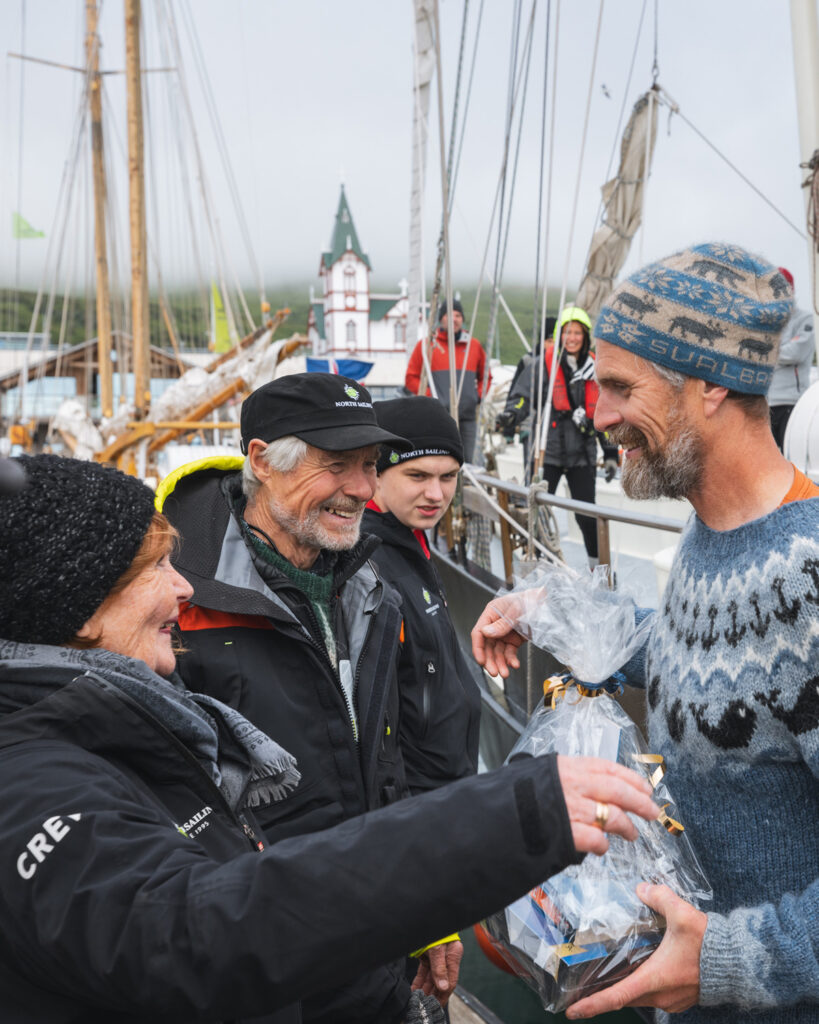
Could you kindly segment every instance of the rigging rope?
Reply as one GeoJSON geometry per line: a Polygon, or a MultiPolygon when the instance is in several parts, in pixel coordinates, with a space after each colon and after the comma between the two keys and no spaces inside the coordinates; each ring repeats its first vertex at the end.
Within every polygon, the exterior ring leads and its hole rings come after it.
{"type": "MultiPolygon", "coordinates": [[[[178,70],[178,77],[183,105],[187,118],[194,150],[197,175],[206,223],[211,243],[211,252],[215,263],[229,329],[232,336],[238,334],[230,296],[226,284],[222,261],[222,257],[226,252],[221,232],[221,225],[215,213],[204,163],[195,126],[196,122],[185,75],[178,30],[172,6],[166,5],[167,23],[173,52],[178,70]]],[[[187,9],[183,6],[182,11],[184,16],[187,9]]]]}
{"type": "MultiPolygon", "coordinates": [[[[643,0],[630,64],[626,80],[615,133],[605,176],[605,182],[610,180],[615,157],[619,144],[621,144],[622,128],[625,113],[638,51],[648,0],[643,0]]],[[[608,205],[601,195],[594,223],[598,224],[605,215],[608,205]]],[[[592,232],[583,265],[587,266],[594,242],[594,232],[592,232]]],[[[656,64],[656,39],[655,41],[655,66],[656,64]]],[[[655,30],[656,28],[656,9],[655,11],[655,30]]],[[[614,192],[608,202],[613,200],[614,192]]]]}
{"type": "Polygon", "coordinates": [[[63,249],[72,193],[79,161],[80,144],[85,135],[89,75],[86,75],[85,87],[82,92],[79,108],[76,117],[70,154],[65,163],[58,193],[56,222],[58,226],[49,238],[43,272],[30,321],[23,364],[20,370],[18,392],[14,418],[19,420],[22,414],[35,330],[40,314],[52,253],[56,252],[54,271],[51,276],[51,288],[43,323],[43,340],[40,348],[44,350],[47,343],[57,275],[60,267],[59,255],[63,249]]]}
{"type": "MultiPolygon", "coordinates": [[[[454,195],[463,147],[468,113],[476,64],[476,58],[485,0],[481,0],[477,21],[472,55],[469,79],[467,86],[466,98],[463,117],[461,124],[461,131],[457,149],[457,154],[452,172],[452,178],[450,184],[450,192],[451,200],[454,201],[454,195]]],[[[453,136],[454,134],[455,126],[453,121],[453,136]]]]}
{"type": "MultiPolygon", "coordinates": [[[[493,276],[497,285],[506,208],[506,191],[509,153],[514,115],[514,89],[518,58],[518,51],[522,6],[522,0],[516,0],[511,39],[511,49],[507,90],[507,110],[503,149],[500,204],[498,220],[498,232],[495,250],[494,271],[493,276]]],[[[487,351],[491,356],[496,317],[497,301],[493,292],[491,299],[486,341],[487,351]]],[[[533,10],[537,1],[533,0],[533,10]]]]}
{"type": "MultiPolygon", "coordinates": [[[[505,171],[505,160],[501,167],[492,207],[485,245],[478,280],[478,285],[471,318],[469,330],[470,339],[473,335],[478,312],[483,284],[485,277],[491,280],[491,275],[489,275],[486,266],[493,234],[494,224],[500,198],[501,188],[505,171]]],[[[513,99],[513,107],[516,102],[518,93],[521,87],[522,73],[522,68],[516,83],[513,99]]]]}
{"type": "MultiPolygon", "coordinates": [[[[545,342],[545,326],[547,310],[548,284],[548,260],[550,233],[551,207],[557,101],[557,79],[560,30],[560,0],[557,0],[555,12],[554,55],[552,61],[552,112],[550,124],[549,163],[547,179],[547,188],[546,217],[544,235],[543,291],[544,297],[540,333],[545,342]]],[[[530,445],[532,445],[533,477],[538,455],[538,440],[541,436],[542,424],[542,404],[543,378],[545,363],[545,357],[538,360],[537,406],[532,421],[533,430],[530,434],[530,445]]]]}
{"type": "MultiPolygon", "coordinates": [[[[209,319],[209,292],[201,257],[203,249],[199,242],[203,228],[197,222],[192,199],[194,192],[194,175],[189,167],[188,152],[183,143],[185,134],[182,113],[184,102],[179,99],[181,92],[178,76],[173,78],[173,101],[168,89],[169,120],[171,125],[171,133],[176,149],[182,183],[183,202],[179,206],[181,220],[187,219],[189,239],[184,251],[192,253],[198,296],[198,307],[194,310],[193,295],[186,304],[189,319],[198,318],[204,326],[203,334],[207,334],[207,326],[209,319]]],[[[163,63],[172,64],[172,56],[168,46],[170,32],[165,21],[165,31],[160,30],[158,34],[162,49],[163,63]]],[[[158,21],[166,18],[164,5],[160,0],[156,0],[158,21]]]]}
{"type": "Polygon", "coordinates": [[[807,241],[807,235],[795,224],[724,154],[683,114],[676,105],[669,102],[667,97],[664,93],[660,99],[668,105],[672,113],[676,113],[697,135],[775,212],[804,240],[807,241]]]}
{"type": "MultiPolygon", "coordinates": [[[[559,313],[564,307],[568,283],[569,267],[579,199],[580,183],[588,131],[591,100],[601,33],[604,0],[600,0],[596,33],[592,57],[586,106],[573,203],[569,229],[569,233],[563,279],[558,309],[559,313]]],[[[536,465],[541,462],[548,428],[557,366],[560,358],[561,336],[559,330],[556,334],[552,357],[552,363],[546,400],[545,415],[542,421],[541,433],[537,438],[535,452],[536,465]]]]}
{"type": "MultiPolygon", "coordinates": [[[[499,262],[496,266],[495,279],[495,292],[493,292],[493,306],[490,310],[489,341],[490,346],[494,343],[497,326],[497,303],[496,292],[502,283],[511,225],[511,214],[514,199],[523,129],[525,109],[528,92],[528,86],[534,35],[534,28],[537,0],[533,0],[527,32],[524,44],[524,58],[523,89],[518,117],[518,129],[505,222],[502,233],[503,238],[499,262]]],[[[500,345],[498,337],[497,348],[497,355],[500,359],[500,345]]],[[[501,228],[499,223],[499,243],[501,238],[501,228]]],[[[487,366],[484,385],[488,374],[487,366]]]]}
{"type": "MultiPolygon", "coordinates": [[[[543,184],[545,157],[545,148],[547,113],[549,55],[549,39],[551,20],[551,0],[547,0],[546,25],[541,116],[541,129],[536,236],[536,260],[534,278],[533,315],[531,348],[536,351],[538,342],[540,286],[540,249],[542,241],[543,184]]],[[[530,392],[534,389],[535,374],[531,374],[530,392]]],[[[533,404],[533,395],[530,394],[530,410],[533,404]]],[[[544,304],[548,298],[544,292],[543,298],[544,304]]]]}
{"type": "MultiPolygon", "coordinates": [[[[491,496],[488,491],[478,480],[469,464],[465,462],[462,468],[462,473],[482,494],[488,504],[520,534],[527,535],[527,529],[520,524],[503,509],[491,496]]],[[[534,538],[533,531],[528,534],[534,545],[544,557],[555,562],[559,561],[554,553],[534,538]]],[[[530,493],[534,494],[538,488],[533,488],[530,493]]]]}
{"type": "MultiPolygon", "coordinates": [[[[22,202],[24,117],[25,61],[20,61],[19,130],[19,145],[17,175],[17,212],[19,216],[22,206],[22,202]]],[[[15,249],[15,268],[14,291],[13,322],[17,323],[20,279],[20,265],[21,239],[17,238],[15,249]]],[[[21,0],[21,53],[25,53],[26,6],[25,0],[21,0]]]]}
{"type": "MultiPolygon", "coordinates": [[[[214,132],[238,223],[246,248],[247,256],[261,293],[263,289],[262,274],[255,254],[252,239],[245,215],[241,198],[229,157],[229,149],[226,142],[209,76],[206,69],[206,63],[188,0],[182,4],[183,16],[187,17],[188,27],[195,59],[197,64],[211,124],[214,132]]],[[[255,330],[256,326],[234,272],[233,276],[243,309],[251,330],[255,330]]]]}

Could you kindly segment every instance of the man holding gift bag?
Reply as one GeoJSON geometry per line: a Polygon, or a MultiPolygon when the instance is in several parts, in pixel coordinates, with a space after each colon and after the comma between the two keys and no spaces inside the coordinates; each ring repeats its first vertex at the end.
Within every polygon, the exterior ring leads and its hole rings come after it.
{"type": "MultiPolygon", "coordinates": [[[[657,619],[645,647],[623,667],[628,683],[647,687],[649,747],[665,758],[680,810],[714,891],[714,913],[703,914],[663,887],[639,886],[640,898],[665,916],[669,928],[657,952],[625,980],[570,1007],[568,1017],[580,1018],[629,1005],[655,1006],[693,1022],[736,1022],[739,1011],[752,1011],[755,1024],[806,1024],[819,1019],[819,838],[813,826],[819,807],[819,489],[780,454],[770,430],[766,395],[776,361],[779,337],[792,308],[792,289],[777,268],[735,246],[706,243],[639,270],[614,290],[597,321],[597,377],[601,389],[594,424],[624,448],[622,480],[625,492],[634,498],[686,497],[696,510],[682,537],[657,619]]],[[[517,666],[520,635],[509,629],[509,608],[489,606],[472,632],[476,657],[491,673],[517,666]]]]}

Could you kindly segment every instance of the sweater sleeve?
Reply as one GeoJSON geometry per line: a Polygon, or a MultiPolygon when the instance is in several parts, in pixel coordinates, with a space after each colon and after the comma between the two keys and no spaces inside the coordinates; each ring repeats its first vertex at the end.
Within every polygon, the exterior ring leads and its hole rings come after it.
{"type": "Polygon", "coordinates": [[[421,371],[423,363],[422,356],[422,348],[423,342],[419,341],[413,350],[407,365],[405,377],[405,387],[414,394],[418,394],[419,392],[421,371]]]}
{"type": "Polygon", "coordinates": [[[819,1002],[819,878],[800,893],[788,893],[777,903],[768,903],[749,908],[738,908],[725,915],[710,914],[700,957],[700,1004],[707,1006],[729,1003],[744,1009],[759,1009],[767,1007],[819,1002]]]}

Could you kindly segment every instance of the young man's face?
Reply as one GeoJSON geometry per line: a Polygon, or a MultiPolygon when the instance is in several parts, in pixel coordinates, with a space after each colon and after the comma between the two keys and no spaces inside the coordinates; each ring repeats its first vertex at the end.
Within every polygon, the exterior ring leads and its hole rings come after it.
{"type": "Polygon", "coordinates": [[[411,529],[427,529],[438,523],[451,503],[456,488],[459,465],[455,457],[447,456],[423,456],[384,470],[378,478],[375,496],[375,501],[383,511],[392,513],[402,524],[411,529]]]}

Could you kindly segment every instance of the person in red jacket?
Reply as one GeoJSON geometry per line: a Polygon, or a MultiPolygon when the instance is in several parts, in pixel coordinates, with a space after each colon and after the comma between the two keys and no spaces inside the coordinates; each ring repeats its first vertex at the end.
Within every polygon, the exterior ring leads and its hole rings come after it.
{"type": "MultiPolygon", "coordinates": [[[[491,383],[486,354],[480,342],[463,330],[464,314],[460,301],[456,299],[452,304],[452,323],[455,345],[456,388],[458,395],[458,423],[463,443],[465,460],[470,463],[474,456],[477,433],[477,416],[480,403],[491,383]]],[[[447,306],[444,302],[439,308],[438,319],[439,325],[430,349],[430,374],[436,398],[449,408],[450,368],[447,306]]],[[[413,394],[419,394],[423,365],[423,341],[419,341],[409,358],[404,385],[413,394]]],[[[432,394],[429,385],[424,394],[432,394]]]]}

